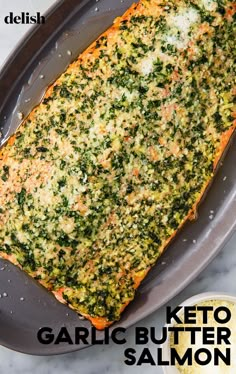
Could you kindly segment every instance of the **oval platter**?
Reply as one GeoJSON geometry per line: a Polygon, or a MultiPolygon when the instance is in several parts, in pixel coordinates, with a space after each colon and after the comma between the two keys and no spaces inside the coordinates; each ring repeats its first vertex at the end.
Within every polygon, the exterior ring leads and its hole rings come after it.
{"type": "MultiPolygon", "coordinates": [[[[66,1],[57,1],[55,6],[51,7],[46,15],[46,24],[33,27],[12,53],[0,73],[0,119],[2,136],[2,144],[13,133],[20,123],[19,112],[27,115],[40,100],[45,90],[87,46],[112,24],[114,18],[123,14],[133,1],[102,0],[98,3],[94,0],[68,0],[66,1]]],[[[191,282],[207,265],[224,245],[236,228],[236,170],[235,166],[236,152],[236,142],[234,137],[221,165],[205,198],[198,210],[199,216],[197,220],[186,224],[169,246],[138,289],[135,299],[126,309],[120,321],[111,328],[119,326],[129,327],[156,310],[166,303],[191,282]],[[214,220],[210,219],[210,211],[214,211],[214,220]]],[[[79,319],[77,314],[58,302],[52,295],[22,271],[4,260],[0,260],[0,344],[14,350],[30,354],[47,355],[66,353],[88,347],[83,345],[69,345],[65,343],[58,345],[41,345],[37,339],[37,331],[44,326],[50,326],[55,333],[65,325],[73,338],[74,329],[81,326],[90,328],[90,322],[79,319]]]]}

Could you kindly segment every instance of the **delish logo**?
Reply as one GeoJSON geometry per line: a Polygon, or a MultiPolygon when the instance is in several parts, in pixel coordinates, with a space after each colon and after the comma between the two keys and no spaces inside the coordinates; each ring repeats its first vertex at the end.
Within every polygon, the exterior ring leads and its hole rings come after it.
{"type": "Polygon", "coordinates": [[[30,13],[28,12],[21,12],[21,15],[14,15],[13,12],[10,12],[4,19],[5,23],[8,24],[44,24],[45,22],[45,17],[43,16],[41,16],[40,12],[37,12],[36,15],[30,15],[30,13]]]}

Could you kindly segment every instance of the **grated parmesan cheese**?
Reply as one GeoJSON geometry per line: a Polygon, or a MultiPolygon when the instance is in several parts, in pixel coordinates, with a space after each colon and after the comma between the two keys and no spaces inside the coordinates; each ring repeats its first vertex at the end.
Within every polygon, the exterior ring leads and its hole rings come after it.
{"type": "Polygon", "coordinates": [[[216,10],[217,4],[215,1],[211,0],[201,0],[201,2],[205,9],[209,11],[213,11],[216,10]]]}
{"type": "Polygon", "coordinates": [[[200,16],[197,10],[193,8],[186,8],[188,9],[183,9],[179,12],[176,14],[170,16],[170,22],[171,26],[175,26],[176,27],[182,32],[187,34],[187,33],[192,25],[200,20],[200,16]]]}
{"type": "Polygon", "coordinates": [[[147,58],[142,60],[140,68],[141,72],[143,75],[147,75],[151,73],[153,69],[153,62],[154,60],[152,56],[151,56],[147,58]]]}
{"type": "Polygon", "coordinates": [[[181,11],[176,14],[172,14],[169,18],[169,25],[171,29],[175,28],[179,31],[180,35],[176,36],[172,30],[171,34],[165,35],[166,40],[171,44],[175,46],[179,49],[186,48],[190,39],[189,35],[188,35],[191,27],[197,23],[200,22],[200,17],[199,13],[196,9],[192,8],[189,8],[185,9],[181,9],[181,11]]]}

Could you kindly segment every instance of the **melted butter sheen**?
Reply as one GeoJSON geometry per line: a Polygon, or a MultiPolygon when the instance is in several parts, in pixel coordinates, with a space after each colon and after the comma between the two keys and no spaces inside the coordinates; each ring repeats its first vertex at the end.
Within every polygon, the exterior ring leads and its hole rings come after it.
{"type": "Polygon", "coordinates": [[[0,252],[9,254],[26,271],[51,290],[61,292],[63,299],[80,313],[103,317],[110,321],[119,320],[121,308],[134,297],[136,279],[155,263],[167,241],[184,220],[213,174],[213,165],[222,133],[232,126],[235,109],[235,91],[233,87],[235,76],[235,15],[228,1],[166,1],[160,2],[144,0],[141,7],[119,25],[112,35],[106,34],[96,42],[95,54],[83,57],[58,79],[50,94],[35,110],[18,131],[13,145],[8,144],[3,151],[4,158],[0,159],[0,252]]]}

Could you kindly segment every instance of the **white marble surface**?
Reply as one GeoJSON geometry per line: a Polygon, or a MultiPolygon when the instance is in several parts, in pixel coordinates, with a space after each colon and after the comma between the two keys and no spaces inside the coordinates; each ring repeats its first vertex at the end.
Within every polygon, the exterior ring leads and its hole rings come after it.
{"type": "MultiPolygon", "coordinates": [[[[103,373],[122,374],[131,373],[140,374],[144,372],[147,374],[162,374],[161,368],[148,366],[138,367],[137,366],[129,367],[124,364],[124,357],[123,352],[126,347],[132,347],[137,348],[134,344],[134,326],[129,329],[126,334],[127,342],[126,346],[119,346],[112,344],[108,346],[96,346],[76,353],[59,356],[47,357],[38,357],[26,355],[8,350],[0,346],[0,373],[17,374],[82,374],[98,374],[103,373]]],[[[200,276],[168,304],[175,306],[186,298],[198,293],[208,291],[219,291],[228,292],[236,294],[236,258],[235,254],[236,246],[236,233],[217,257],[200,276]]],[[[4,17],[11,11],[17,12],[26,11],[34,12],[38,10],[42,12],[56,0],[0,0],[0,66],[2,65],[7,56],[27,30],[29,26],[23,25],[6,25],[3,21],[4,17]]],[[[165,306],[138,324],[140,326],[154,326],[160,329],[165,322],[165,306]]],[[[148,345],[154,356],[156,347],[153,343],[148,345]]]]}

